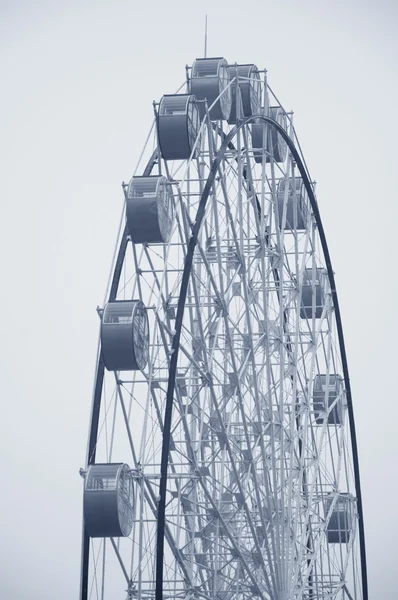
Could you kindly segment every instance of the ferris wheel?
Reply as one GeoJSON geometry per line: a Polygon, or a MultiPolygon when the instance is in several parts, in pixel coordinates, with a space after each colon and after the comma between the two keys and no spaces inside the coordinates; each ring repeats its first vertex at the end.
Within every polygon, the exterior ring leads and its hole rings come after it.
{"type": "Polygon", "coordinates": [[[155,120],[141,157],[150,156],[124,188],[124,210],[105,305],[99,308],[100,336],[84,483],[84,513],[81,582],[81,600],[98,599],[310,600],[368,600],[363,516],[351,391],[335,281],[315,193],[296,134],[291,113],[286,112],[268,85],[266,72],[251,64],[230,64],[223,58],[198,58],[186,72],[186,84],[176,94],[164,94],[155,106],[155,120]]]}

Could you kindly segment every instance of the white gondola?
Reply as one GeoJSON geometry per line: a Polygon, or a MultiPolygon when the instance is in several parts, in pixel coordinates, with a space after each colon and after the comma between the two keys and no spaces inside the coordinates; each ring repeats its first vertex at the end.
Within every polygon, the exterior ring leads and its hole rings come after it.
{"type": "Polygon", "coordinates": [[[343,389],[343,382],[341,377],[335,374],[319,374],[315,376],[313,388],[313,406],[316,425],[322,425],[326,414],[328,411],[327,423],[331,425],[340,425],[342,422],[342,408],[343,406],[341,397],[343,389]]]}
{"type": "Polygon", "coordinates": [[[143,303],[137,299],[129,301],[118,301],[110,302],[105,306],[101,326],[101,345],[102,355],[106,368],[112,371],[143,370],[147,364],[149,344],[149,328],[147,312],[143,303]]]}
{"type": "Polygon", "coordinates": [[[173,195],[171,186],[165,177],[161,176],[152,176],[150,177],[133,177],[128,188],[126,204],[126,215],[127,223],[132,242],[137,244],[142,243],[150,244],[157,243],[167,243],[169,239],[171,232],[173,220],[173,195]]]}
{"type": "MultiPolygon", "coordinates": [[[[327,527],[327,538],[329,543],[339,543],[348,544],[353,529],[355,501],[354,497],[348,493],[340,493],[338,496],[329,521],[327,527]]],[[[331,495],[326,502],[326,509],[328,514],[334,499],[331,495]]]]}
{"type": "Polygon", "coordinates": [[[85,477],[84,496],[84,519],[86,531],[90,537],[125,537],[129,535],[132,529],[133,519],[133,483],[128,465],[123,463],[107,463],[105,464],[96,464],[89,466],[85,477]]]}
{"type": "Polygon", "coordinates": [[[325,283],[327,275],[325,269],[318,268],[314,270],[312,269],[306,269],[303,277],[302,292],[302,298],[300,312],[301,318],[321,318],[325,304],[325,283]]]}
{"type": "Polygon", "coordinates": [[[235,124],[237,117],[237,88],[239,89],[241,102],[240,118],[252,116],[259,113],[261,104],[261,90],[260,79],[257,67],[253,64],[246,65],[229,66],[230,79],[237,78],[237,80],[231,84],[232,94],[232,103],[230,116],[227,123],[235,124]]]}
{"type": "MultiPolygon", "coordinates": [[[[251,129],[253,153],[256,163],[261,163],[263,158],[264,151],[265,149],[265,158],[267,163],[273,160],[279,163],[285,161],[287,156],[287,143],[274,127],[270,126],[260,119],[253,124],[251,129]]],[[[286,114],[280,106],[275,107],[270,107],[268,116],[265,111],[263,108],[263,114],[271,118],[275,121],[287,132],[287,118],[286,114]]]]}
{"type": "MultiPolygon", "coordinates": [[[[157,124],[159,144],[161,155],[164,160],[184,160],[189,158],[194,147],[200,128],[200,117],[197,103],[194,95],[189,95],[182,94],[178,95],[164,95],[160,102],[157,120],[157,124]]],[[[198,143],[193,157],[194,159],[197,155],[198,143]]]]}
{"type": "MultiPolygon", "coordinates": [[[[206,58],[196,59],[193,63],[190,82],[190,92],[195,95],[198,100],[207,100],[207,104],[209,108],[215,101],[215,104],[210,111],[210,118],[213,120],[225,120],[229,118],[231,112],[232,94],[230,85],[227,89],[230,79],[227,61],[223,58],[206,58]]],[[[200,113],[202,117],[205,113],[204,102],[200,103],[200,113]]]]}
{"type": "Polygon", "coordinates": [[[279,180],[277,192],[278,214],[279,226],[285,230],[306,230],[308,210],[308,198],[302,178],[296,177],[293,183],[292,178],[279,180]],[[283,215],[285,200],[285,196],[287,200],[285,220],[283,215]]]}

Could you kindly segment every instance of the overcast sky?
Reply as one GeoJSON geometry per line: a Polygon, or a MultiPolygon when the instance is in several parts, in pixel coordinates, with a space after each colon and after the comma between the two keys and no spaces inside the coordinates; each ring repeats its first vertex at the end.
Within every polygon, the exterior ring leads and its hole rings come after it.
{"type": "Polygon", "coordinates": [[[345,332],[357,426],[367,541],[370,597],[396,600],[398,552],[397,483],[398,436],[397,431],[397,210],[398,3],[394,0],[299,0],[191,1],[75,0],[0,0],[0,183],[1,215],[0,248],[2,283],[1,306],[1,414],[0,447],[3,471],[0,500],[0,597],[5,600],[69,600],[77,598],[80,564],[82,482],[77,470],[84,465],[99,321],[95,309],[103,300],[123,199],[119,183],[130,179],[153,119],[152,101],[178,88],[185,78],[185,66],[203,55],[205,12],[209,20],[208,55],[223,56],[230,62],[253,62],[268,69],[269,82],[286,108],[295,110],[295,123],[312,177],[317,180],[318,198],[335,270],[345,332]]]}

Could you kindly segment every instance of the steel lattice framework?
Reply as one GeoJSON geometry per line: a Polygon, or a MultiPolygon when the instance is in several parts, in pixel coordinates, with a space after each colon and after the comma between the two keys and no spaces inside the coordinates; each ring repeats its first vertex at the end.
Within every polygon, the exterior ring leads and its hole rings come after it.
{"type": "MultiPolygon", "coordinates": [[[[355,430],[350,384],[335,280],[314,190],[289,113],[287,130],[265,112],[241,119],[238,105],[236,125],[211,120],[207,106],[190,160],[164,161],[154,132],[155,148],[142,175],[163,174],[173,187],[174,217],[172,235],[166,244],[132,244],[127,225],[121,228],[107,300],[139,299],[146,307],[150,329],[148,365],[141,371],[107,371],[99,348],[86,466],[98,463],[129,462],[134,483],[133,529],[129,538],[91,539],[83,528],[81,598],[202,598],[208,600],[245,600],[254,596],[266,600],[367,599],[365,543],[355,430]],[[288,215],[288,186],[280,187],[282,181],[304,186],[308,203],[303,228],[298,228],[299,211],[295,204],[292,227],[286,227],[288,215]],[[330,543],[330,524],[342,498],[350,498],[351,518],[347,540],[330,543]],[[342,383],[337,395],[321,415],[316,409],[313,390],[322,376],[328,383],[339,375],[342,383]],[[317,293],[312,294],[313,309],[303,313],[303,289],[322,278],[322,306],[316,315],[317,293]],[[264,150],[260,161],[253,145],[252,126],[263,124],[264,150]],[[274,135],[287,146],[286,160],[275,160],[274,135]],[[340,418],[330,418],[339,407],[340,418]],[[283,203],[277,201],[285,188],[283,203]]],[[[263,98],[271,94],[264,75],[263,98]]],[[[231,79],[230,86],[238,85],[238,77],[231,79]]]]}

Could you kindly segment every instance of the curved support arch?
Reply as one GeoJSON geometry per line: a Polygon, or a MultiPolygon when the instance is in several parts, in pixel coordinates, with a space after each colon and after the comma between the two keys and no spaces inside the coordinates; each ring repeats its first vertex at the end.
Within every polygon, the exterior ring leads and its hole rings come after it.
{"type": "Polygon", "coordinates": [[[238,131],[250,123],[260,119],[275,129],[285,140],[296,163],[305,186],[315,218],[325,259],[331,290],[336,317],[336,321],[345,383],[353,454],[355,483],[357,498],[362,577],[363,600],[368,600],[366,555],[362,500],[360,481],[357,443],[349,375],[343,332],[341,316],[331,261],[318,206],[307,171],[299,153],[290,137],[278,123],[269,117],[263,116],[252,116],[238,122],[236,126],[226,136],[212,164],[209,175],[202,193],[186,255],[178,302],[171,356],[165,409],[159,493],[156,562],[156,577],[155,600],[163,600],[163,566],[167,477],[173,402],[175,387],[180,341],[185,306],[194,253],[207,203],[215,178],[226,150],[238,131]]]}

